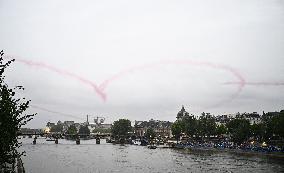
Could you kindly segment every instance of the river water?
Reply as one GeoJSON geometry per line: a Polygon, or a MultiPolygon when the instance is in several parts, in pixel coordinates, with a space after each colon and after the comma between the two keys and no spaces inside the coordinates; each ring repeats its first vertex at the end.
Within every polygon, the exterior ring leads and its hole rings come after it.
{"type": "Polygon", "coordinates": [[[129,173],[138,172],[145,173],[150,172],[157,173],[186,172],[261,172],[265,173],[274,172],[284,172],[284,159],[267,156],[251,155],[243,155],[224,152],[210,152],[206,151],[192,152],[166,148],[148,149],[147,147],[131,145],[125,145],[125,146],[109,144],[104,141],[106,140],[101,140],[101,144],[95,144],[95,140],[81,140],[81,145],[76,145],[74,141],[70,141],[62,139],[60,140],[58,145],[54,144],[54,141],[47,141],[44,139],[37,139],[37,145],[32,145],[32,138],[25,138],[20,140],[23,142],[22,150],[26,151],[26,155],[23,159],[24,165],[27,173],[51,173],[62,172],[75,173],[80,172],[84,173],[107,172],[124,172],[129,173]]]}

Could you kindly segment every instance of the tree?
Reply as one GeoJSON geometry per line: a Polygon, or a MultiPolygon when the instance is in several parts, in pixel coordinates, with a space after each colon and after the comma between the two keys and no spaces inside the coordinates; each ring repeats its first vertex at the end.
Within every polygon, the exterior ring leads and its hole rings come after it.
{"type": "Polygon", "coordinates": [[[248,120],[244,119],[236,119],[229,121],[226,126],[227,126],[229,132],[233,141],[234,142],[240,144],[246,140],[249,136],[250,132],[250,124],[248,120]]]}
{"type": "Polygon", "coordinates": [[[262,140],[263,137],[265,132],[265,128],[263,123],[259,123],[261,124],[254,124],[250,125],[250,136],[253,137],[254,137],[259,140],[262,140]]]}
{"type": "Polygon", "coordinates": [[[274,131],[273,129],[274,134],[279,136],[283,138],[284,136],[284,111],[281,111],[279,115],[272,118],[273,123],[274,127],[274,131]]]}
{"type": "Polygon", "coordinates": [[[16,91],[23,90],[25,89],[21,86],[17,86],[14,88],[9,88],[5,81],[4,70],[15,60],[11,60],[4,63],[3,56],[4,54],[2,50],[0,53],[1,56],[0,61],[0,97],[1,95],[0,104],[0,147],[0,171],[8,172],[14,172],[16,158],[20,157],[25,153],[16,151],[21,145],[17,140],[17,134],[22,126],[28,123],[32,118],[36,114],[25,114],[25,112],[29,106],[30,100],[26,100],[25,98],[18,98],[16,95],[16,91]]]}
{"type": "Polygon", "coordinates": [[[192,136],[197,134],[197,129],[198,131],[197,126],[198,128],[197,123],[197,121],[195,117],[193,116],[184,116],[181,122],[182,130],[186,135],[187,133],[187,135],[192,137],[192,136]]]}
{"type": "Polygon", "coordinates": [[[131,124],[130,120],[126,119],[120,119],[117,121],[115,121],[111,129],[112,135],[116,137],[114,138],[126,138],[124,137],[128,136],[128,132],[131,132],[132,130],[131,124]]]}
{"type": "Polygon", "coordinates": [[[278,136],[282,138],[284,138],[284,125],[283,127],[284,121],[284,111],[282,111],[277,115],[273,116],[272,118],[268,119],[264,122],[265,124],[266,130],[264,131],[266,131],[265,135],[266,139],[268,139],[274,136],[278,136]]]}
{"type": "Polygon", "coordinates": [[[215,118],[209,114],[209,113],[205,115],[204,111],[202,114],[202,115],[198,121],[198,131],[199,135],[201,135],[203,137],[207,136],[208,137],[212,136],[210,135],[215,135],[216,133],[216,127],[215,118]]]}
{"type": "Polygon", "coordinates": [[[79,134],[83,134],[88,135],[90,134],[90,130],[89,130],[88,126],[81,126],[79,130],[79,134]]]}
{"type": "Polygon", "coordinates": [[[172,131],[173,136],[176,138],[177,142],[178,142],[179,137],[180,138],[182,131],[182,122],[180,121],[175,121],[172,125],[171,129],[172,131]]]}
{"type": "Polygon", "coordinates": [[[63,128],[63,125],[62,124],[59,124],[52,126],[50,130],[50,132],[58,132],[58,133],[62,132],[63,128]]]}
{"type": "Polygon", "coordinates": [[[77,127],[76,129],[75,125],[70,125],[67,130],[67,134],[72,135],[78,134],[77,133],[77,127]]]}
{"type": "Polygon", "coordinates": [[[216,127],[216,134],[218,135],[222,135],[227,133],[227,129],[225,125],[222,124],[216,127]]]}
{"type": "Polygon", "coordinates": [[[50,127],[52,127],[52,123],[48,122],[46,125],[46,127],[52,128],[50,127]]]}
{"type": "Polygon", "coordinates": [[[149,139],[154,139],[155,136],[156,138],[156,134],[153,128],[148,128],[145,135],[149,141],[149,139]]]}

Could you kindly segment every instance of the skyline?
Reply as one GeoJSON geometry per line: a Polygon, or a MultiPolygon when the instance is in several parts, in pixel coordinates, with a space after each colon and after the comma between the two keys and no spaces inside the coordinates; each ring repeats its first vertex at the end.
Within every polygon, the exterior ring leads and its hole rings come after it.
{"type": "Polygon", "coordinates": [[[56,122],[64,117],[56,113],[63,113],[84,119],[87,114],[97,116],[106,116],[106,123],[121,118],[127,118],[133,120],[141,120],[156,119],[174,121],[176,114],[183,104],[189,113],[199,115],[203,112],[209,112],[213,114],[244,112],[280,111],[283,107],[284,99],[284,71],[283,67],[284,43],[284,3],[280,1],[256,0],[247,2],[231,1],[218,1],[218,3],[210,1],[184,1],[177,3],[166,1],[146,1],[142,3],[133,1],[111,2],[86,1],[82,3],[78,1],[51,1],[47,2],[27,1],[4,1],[0,3],[1,36],[0,49],[4,49],[5,57],[17,59],[6,71],[6,80],[9,86],[24,85],[25,91],[18,94],[31,100],[31,106],[28,112],[39,112],[27,127],[40,127],[50,120],[56,122]]]}

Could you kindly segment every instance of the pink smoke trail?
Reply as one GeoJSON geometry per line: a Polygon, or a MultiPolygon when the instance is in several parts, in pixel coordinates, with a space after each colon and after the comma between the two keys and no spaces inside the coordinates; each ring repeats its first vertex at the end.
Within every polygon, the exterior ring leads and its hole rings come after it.
{"type": "MultiPolygon", "coordinates": [[[[99,86],[94,82],[84,78],[78,75],[68,71],[60,69],[48,64],[40,62],[36,62],[28,60],[23,59],[15,56],[4,56],[4,58],[11,59],[16,59],[16,61],[27,65],[41,68],[58,73],[58,74],[70,77],[77,80],[82,83],[86,85],[91,86],[102,100],[106,101],[107,96],[104,91],[107,87],[111,83],[123,77],[128,74],[147,69],[154,68],[165,65],[188,65],[204,67],[210,68],[218,70],[222,70],[226,72],[230,73],[238,80],[235,82],[226,82],[223,84],[230,85],[237,85],[238,87],[236,91],[227,99],[205,108],[217,107],[227,103],[235,99],[241,92],[246,85],[259,86],[283,86],[284,82],[246,82],[245,78],[240,74],[238,70],[232,67],[227,65],[217,64],[209,62],[194,61],[186,59],[182,60],[166,60],[155,62],[134,66],[124,70],[120,71],[102,82],[99,86]]],[[[66,114],[50,110],[33,105],[32,107],[48,112],[60,114],[65,116],[69,116],[75,118],[79,118],[70,114],[66,114]]]]}
{"type": "Polygon", "coordinates": [[[19,58],[18,57],[14,58],[16,56],[4,56],[5,58],[10,59],[16,59],[16,63],[17,62],[23,63],[29,66],[36,66],[34,67],[44,68],[48,70],[52,71],[65,76],[68,76],[77,80],[84,84],[92,87],[95,91],[101,98],[104,101],[106,101],[106,94],[101,91],[97,86],[95,83],[80,76],[76,74],[69,72],[65,70],[60,69],[45,63],[40,62],[36,62],[19,58]]]}
{"type": "Polygon", "coordinates": [[[238,81],[237,86],[238,84],[238,88],[236,92],[232,95],[231,95],[229,99],[221,103],[216,104],[216,106],[219,105],[223,104],[236,98],[242,90],[246,83],[246,82],[243,76],[235,69],[231,67],[226,65],[216,64],[208,62],[202,62],[189,60],[185,59],[186,60],[167,60],[151,63],[146,64],[138,66],[134,66],[130,68],[119,72],[102,82],[99,86],[100,91],[104,91],[108,85],[116,80],[117,80],[130,73],[151,68],[157,68],[158,66],[167,65],[189,65],[207,67],[212,68],[218,70],[222,70],[231,73],[238,81]]]}
{"type": "MultiPolygon", "coordinates": [[[[244,84],[248,85],[257,86],[283,86],[284,84],[284,82],[247,82],[244,84]]],[[[226,82],[223,84],[230,85],[235,85],[237,84],[238,86],[239,82],[226,82]]]]}
{"type": "MultiPolygon", "coordinates": [[[[232,95],[231,95],[229,99],[223,102],[218,104],[219,105],[220,105],[232,100],[239,95],[246,83],[245,80],[239,72],[235,69],[229,66],[225,65],[216,64],[208,62],[203,62],[188,60],[187,59],[183,60],[167,60],[150,63],[131,67],[125,70],[120,71],[104,81],[99,85],[78,75],[55,67],[45,63],[31,61],[20,58],[16,57],[18,58],[15,58],[18,62],[26,64],[26,65],[44,68],[62,75],[68,76],[73,78],[81,82],[86,85],[91,86],[95,91],[101,98],[104,101],[106,101],[106,95],[104,91],[109,84],[114,81],[119,79],[128,74],[131,73],[151,68],[157,68],[158,66],[167,65],[189,65],[207,67],[211,68],[225,71],[230,73],[237,78],[238,82],[234,83],[238,85],[238,87],[237,91],[232,95]]],[[[13,59],[16,56],[5,56],[5,58],[13,59]]]]}

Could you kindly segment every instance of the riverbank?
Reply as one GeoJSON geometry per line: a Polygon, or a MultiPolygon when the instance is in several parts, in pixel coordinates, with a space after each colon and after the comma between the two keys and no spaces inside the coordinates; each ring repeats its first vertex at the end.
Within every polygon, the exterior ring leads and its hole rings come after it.
{"type": "Polygon", "coordinates": [[[245,155],[264,156],[275,157],[280,158],[284,158],[284,153],[282,152],[263,152],[248,150],[239,149],[221,148],[203,147],[183,147],[175,146],[174,149],[190,151],[196,151],[213,152],[225,152],[235,154],[245,155]]]}

